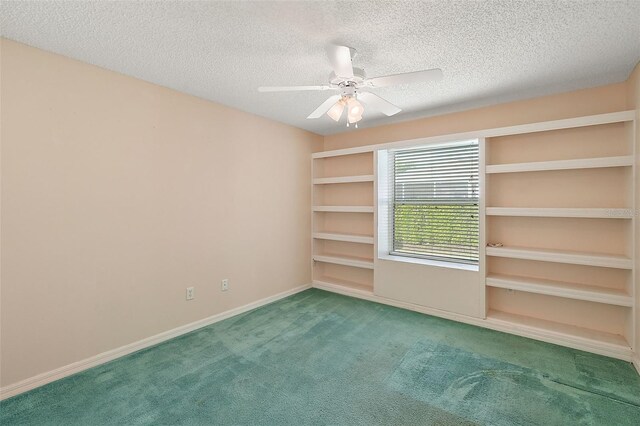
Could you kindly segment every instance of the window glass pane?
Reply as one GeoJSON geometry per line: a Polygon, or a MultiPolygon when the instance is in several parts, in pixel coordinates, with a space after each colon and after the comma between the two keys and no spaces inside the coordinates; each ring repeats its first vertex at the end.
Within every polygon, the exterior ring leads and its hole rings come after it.
{"type": "Polygon", "coordinates": [[[392,205],[393,235],[393,247],[392,254],[404,255],[465,263],[478,263],[479,223],[479,175],[479,152],[477,140],[453,145],[398,151],[393,154],[393,201],[392,205]]]}

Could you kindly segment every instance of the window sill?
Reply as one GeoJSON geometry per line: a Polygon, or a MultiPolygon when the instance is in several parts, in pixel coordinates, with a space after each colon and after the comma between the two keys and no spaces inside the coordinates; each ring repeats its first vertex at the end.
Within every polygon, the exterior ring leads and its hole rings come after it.
{"type": "Polygon", "coordinates": [[[475,272],[479,272],[479,267],[478,265],[449,262],[418,258],[409,257],[397,255],[383,254],[379,254],[378,259],[390,261],[394,261],[408,263],[437,267],[470,271],[475,272]]]}

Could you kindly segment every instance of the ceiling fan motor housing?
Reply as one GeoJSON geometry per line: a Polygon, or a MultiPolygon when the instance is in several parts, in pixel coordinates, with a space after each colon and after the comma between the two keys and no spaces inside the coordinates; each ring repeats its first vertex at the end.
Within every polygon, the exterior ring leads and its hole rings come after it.
{"type": "Polygon", "coordinates": [[[330,74],[329,79],[330,84],[340,87],[347,86],[355,86],[362,85],[366,77],[365,71],[360,68],[353,68],[353,76],[345,77],[337,76],[334,71],[330,74]]]}

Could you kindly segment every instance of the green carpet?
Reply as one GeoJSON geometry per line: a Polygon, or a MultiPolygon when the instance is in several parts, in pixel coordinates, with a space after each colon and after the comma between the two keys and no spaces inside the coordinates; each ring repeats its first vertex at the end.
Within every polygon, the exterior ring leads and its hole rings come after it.
{"type": "Polygon", "coordinates": [[[0,424],[115,425],[158,424],[367,425],[453,425],[476,424],[507,425],[640,425],[640,378],[629,363],[386,306],[312,289],[272,304],[9,399],[0,403],[0,424]]]}

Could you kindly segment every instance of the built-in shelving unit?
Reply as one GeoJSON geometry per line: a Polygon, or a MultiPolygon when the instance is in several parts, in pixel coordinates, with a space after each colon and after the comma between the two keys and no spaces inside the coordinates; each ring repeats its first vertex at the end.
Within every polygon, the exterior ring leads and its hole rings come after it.
{"type": "Polygon", "coordinates": [[[312,218],[313,258],[312,271],[314,285],[328,290],[351,294],[366,295],[373,295],[374,245],[374,156],[372,151],[349,154],[324,155],[323,153],[314,154],[312,169],[313,173],[313,214],[312,218]]]}
{"type": "Polygon", "coordinates": [[[580,124],[550,129],[533,126],[532,131],[486,137],[486,231],[488,246],[485,251],[486,320],[492,327],[518,334],[623,357],[628,355],[633,341],[634,283],[634,168],[635,148],[632,116],[625,112],[584,118],[580,124]]]}
{"type": "MultiPolygon", "coordinates": [[[[320,152],[312,155],[313,170],[312,233],[313,255],[312,266],[314,287],[394,305],[400,302],[375,294],[373,286],[376,266],[377,237],[375,183],[380,178],[375,158],[381,158],[378,150],[394,149],[471,139],[481,139],[482,238],[490,245],[480,249],[479,284],[481,288],[480,315],[452,314],[454,319],[511,333],[630,360],[635,333],[636,290],[635,240],[636,219],[635,178],[635,111],[617,112],[432,137],[320,152]]],[[[441,315],[427,303],[419,311],[441,315]]],[[[401,305],[412,310],[413,302],[401,305]]]]}

